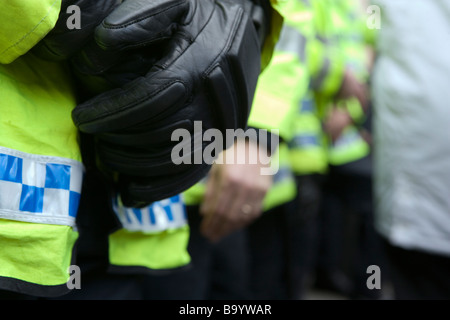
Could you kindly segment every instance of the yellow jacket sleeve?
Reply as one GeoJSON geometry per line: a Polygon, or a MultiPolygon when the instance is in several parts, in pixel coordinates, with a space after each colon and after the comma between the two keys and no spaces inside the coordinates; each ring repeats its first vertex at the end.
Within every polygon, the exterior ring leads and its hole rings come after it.
{"type": "Polygon", "coordinates": [[[2,2],[2,9],[0,12],[0,63],[5,64],[9,64],[27,52],[43,38],[54,26],[58,18],[61,7],[61,0],[10,0],[2,2]]]}
{"type": "Polygon", "coordinates": [[[311,76],[311,86],[313,90],[322,95],[327,96],[332,96],[337,93],[341,85],[345,69],[345,57],[330,38],[334,31],[334,27],[332,23],[332,17],[330,12],[334,2],[324,0],[311,0],[311,6],[314,17],[313,32],[309,40],[308,51],[308,59],[311,76]]]}
{"type": "Polygon", "coordinates": [[[295,15],[295,19],[299,20],[299,24],[309,25],[310,16],[306,5],[299,1],[287,0],[271,0],[273,11],[273,18],[271,22],[272,32],[265,44],[270,43],[272,48],[270,59],[266,60],[265,68],[259,78],[248,123],[252,127],[270,130],[276,129],[281,138],[287,141],[292,138],[292,120],[296,110],[296,98],[304,93],[307,88],[307,77],[305,67],[305,63],[300,56],[302,56],[301,48],[298,44],[303,41],[304,37],[301,28],[294,28],[285,24],[291,20],[286,18],[289,13],[295,15]],[[286,45],[291,41],[295,42],[294,52],[285,48],[281,48],[280,42],[286,45]],[[283,32],[282,29],[285,31],[287,27],[290,32],[283,32]]]}

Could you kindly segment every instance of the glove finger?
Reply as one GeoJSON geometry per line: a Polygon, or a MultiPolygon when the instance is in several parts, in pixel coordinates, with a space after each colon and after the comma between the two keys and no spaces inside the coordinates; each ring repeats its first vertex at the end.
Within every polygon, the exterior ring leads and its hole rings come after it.
{"type": "Polygon", "coordinates": [[[187,90],[183,83],[176,79],[167,80],[163,83],[159,82],[151,82],[144,78],[140,78],[124,87],[112,90],[99,95],[77,106],[72,112],[72,117],[75,124],[82,132],[94,134],[105,132],[111,132],[126,129],[134,125],[153,118],[157,116],[162,116],[170,113],[183,106],[187,98],[187,90]]]}
{"type": "MultiPolygon", "coordinates": [[[[96,87],[92,88],[91,82],[100,81],[102,76],[109,77],[111,72],[103,74],[107,71],[128,64],[127,68],[133,70],[132,74],[140,74],[144,70],[148,71],[155,61],[159,60],[163,55],[165,46],[160,43],[170,38],[177,29],[188,9],[187,1],[179,0],[163,1],[134,0],[124,2],[108,15],[96,29],[94,38],[73,60],[74,69],[83,82],[89,81],[87,84],[93,93],[99,93],[96,87]],[[140,61],[139,57],[144,57],[144,61],[140,61]],[[138,50],[141,54],[133,55],[138,50]]],[[[119,84],[110,78],[111,85],[116,84],[108,88],[123,86],[123,81],[119,84]]]]}
{"type": "Polygon", "coordinates": [[[207,74],[207,80],[213,101],[212,105],[214,105],[221,121],[220,127],[228,129],[243,128],[246,126],[258,78],[261,70],[260,57],[260,46],[256,31],[253,26],[253,22],[236,6],[235,10],[233,23],[236,30],[232,37],[231,46],[227,47],[227,51],[223,57],[207,74]],[[234,106],[235,110],[230,110],[230,106],[234,106]]]}
{"type": "Polygon", "coordinates": [[[189,3],[184,0],[135,0],[133,1],[126,1],[112,12],[97,29],[95,35],[98,44],[106,50],[119,51],[131,48],[142,47],[159,40],[170,37],[176,29],[179,23],[183,23],[184,18],[189,10],[189,3]]]}
{"type": "Polygon", "coordinates": [[[147,205],[152,202],[162,200],[179,194],[188,189],[194,185],[207,175],[211,167],[204,164],[200,164],[191,167],[189,171],[184,172],[183,174],[167,175],[149,178],[146,179],[141,177],[121,175],[119,178],[119,188],[122,200],[126,206],[133,207],[137,207],[147,205]]]}
{"type": "Polygon", "coordinates": [[[105,133],[99,134],[99,138],[104,141],[114,144],[133,147],[148,148],[157,146],[162,147],[165,145],[169,147],[173,147],[174,143],[172,139],[174,131],[179,129],[183,130],[183,129],[190,133],[193,129],[193,125],[191,120],[186,119],[177,122],[173,124],[169,124],[163,127],[148,127],[143,131],[138,129],[134,130],[131,128],[125,132],[105,133]]]}
{"type": "MultiPolygon", "coordinates": [[[[150,46],[171,37],[185,17],[189,8],[189,2],[182,0],[158,0],[154,1],[142,0],[126,1],[111,13],[95,31],[95,42],[89,44],[82,53],[73,59],[73,64],[75,71],[81,82],[93,92],[97,93],[101,90],[110,89],[112,83],[116,89],[100,94],[80,105],[73,111],[73,120],[80,130],[89,133],[94,133],[114,131],[152,117],[171,107],[180,107],[186,98],[186,90],[183,84],[173,77],[167,78],[158,77],[159,66],[149,70],[154,62],[167,48],[158,49],[156,54],[152,54],[150,46]],[[133,59],[131,63],[128,55],[130,50],[144,51],[143,60],[133,59]],[[130,75],[123,77],[119,67],[124,64],[124,58],[134,66],[128,68],[130,75]],[[116,72],[119,76],[110,74],[109,69],[114,66],[120,70],[116,72]],[[131,78],[142,72],[143,69],[147,73],[146,77],[131,78]],[[124,85],[122,84],[130,79],[135,80],[124,85]]],[[[180,39],[176,38],[168,42],[174,42],[171,46],[180,45],[180,39]]],[[[175,49],[176,53],[171,56],[176,56],[181,53],[175,49]]],[[[167,55],[163,58],[167,61],[167,55]]]]}
{"type": "Polygon", "coordinates": [[[189,142],[182,142],[181,148],[183,152],[181,156],[173,152],[173,148],[166,148],[162,151],[156,148],[147,150],[135,148],[122,148],[112,144],[104,143],[98,143],[96,148],[98,161],[100,161],[102,166],[113,172],[119,172],[124,174],[148,177],[158,176],[166,174],[170,175],[188,170],[192,165],[195,153],[199,151],[201,155],[203,146],[198,147],[193,145],[189,142]],[[192,149],[196,147],[198,149],[192,149]]]}

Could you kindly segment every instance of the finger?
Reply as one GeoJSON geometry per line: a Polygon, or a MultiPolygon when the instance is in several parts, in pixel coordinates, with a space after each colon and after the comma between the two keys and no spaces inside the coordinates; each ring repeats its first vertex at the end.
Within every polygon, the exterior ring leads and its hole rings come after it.
{"type": "Polygon", "coordinates": [[[242,212],[244,213],[243,226],[245,226],[252,222],[261,215],[263,207],[264,199],[264,195],[266,194],[264,191],[263,195],[254,193],[253,197],[248,197],[248,202],[251,208],[250,213],[242,212]]]}
{"type": "Polygon", "coordinates": [[[145,202],[149,203],[165,199],[179,194],[193,186],[198,180],[192,178],[192,173],[199,177],[207,175],[209,167],[202,166],[198,166],[195,171],[187,171],[181,174],[156,176],[149,178],[145,178],[141,176],[133,176],[129,177],[128,181],[125,181],[126,185],[124,187],[130,198],[141,202],[145,202]]]}
{"type": "Polygon", "coordinates": [[[261,215],[264,203],[264,200],[270,187],[272,184],[272,177],[263,176],[265,177],[260,177],[259,182],[256,186],[252,193],[248,197],[249,204],[251,205],[251,209],[250,214],[246,215],[253,219],[261,215]],[[268,180],[262,180],[266,178],[268,180]]]}
{"type": "Polygon", "coordinates": [[[189,2],[182,0],[135,0],[133,1],[125,1],[109,15],[97,29],[95,35],[97,41],[102,48],[109,50],[124,50],[130,48],[141,47],[155,42],[162,38],[168,38],[174,33],[174,22],[182,23],[184,17],[189,9],[189,2]]]}
{"type": "Polygon", "coordinates": [[[237,193],[237,196],[233,200],[230,210],[230,219],[233,223],[235,229],[239,228],[245,224],[253,215],[255,204],[255,198],[254,191],[251,186],[247,185],[242,185],[237,193]]]}
{"type": "MultiPolygon", "coordinates": [[[[174,123],[170,123],[161,127],[153,128],[153,130],[151,121],[141,125],[148,125],[148,127],[143,130],[135,132],[134,130],[126,133],[120,132],[109,132],[98,135],[104,141],[119,145],[144,148],[149,148],[156,145],[161,147],[162,143],[172,142],[175,146],[177,140],[173,140],[175,130],[186,130],[190,133],[192,133],[193,129],[192,121],[188,119],[184,119],[174,123]]],[[[187,143],[191,143],[191,141],[187,141],[187,143]]]]}
{"type": "MultiPolygon", "coordinates": [[[[101,77],[113,65],[118,63],[111,57],[117,57],[120,53],[130,49],[141,49],[161,40],[170,38],[177,29],[176,24],[183,24],[189,8],[189,2],[182,0],[136,0],[124,2],[105,18],[102,24],[96,29],[94,41],[84,48],[83,52],[73,59],[73,63],[82,82],[92,80],[92,76],[101,77]]],[[[103,93],[77,107],[72,114],[74,122],[83,132],[90,133],[109,132],[121,129],[127,129],[138,123],[151,118],[172,107],[181,107],[186,99],[186,88],[181,82],[174,79],[169,79],[158,67],[151,70],[146,70],[147,76],[135,79],[122,89],[116,89],[103,93]]],[[[174,58],[178,57],[180,53],[169,55],[174,58]]]]}
{"type": "Polygon", "coordinates": [[[233,187],[226,197],[223,198],[224,202],[217,210],[214,221],[212,224],[210,238],[215,241],[226,236],[236,230],[242,227],[246,223],[248,218],[245,214],[251,215],[252,211],[246,211],[246,214],[243,213],[243,208],[250,207],[247,191],[241,188],[233,187]]]}
{"type": "Polygon", "coordinates": [[[217,241],[235,231],[247,226],[262,214],[263,202],[267,190],[263,190],[258,186],[250,186],[252,187],[234,188],[235,192],[231,206],[226,216],[221,216],[222,220],[217,222],[219,223],[209,238],[213,241],[217,241]]]}
{"type": "Polygon", "coordinates": [[[137,81],[131,83],[125,90],[121,88],[114,89],[101,94],[79,105],[73,110],[72,115],[73,120],[76,126],[83,132],[92,134],[106,132],[111,132],[131,128],[145,120],[150,119],[159,115],[164,111],[177,109],[183,105],[187,97],[187,90],[181,82],[174,80],[170,82],[151,81],[147,78],[142,78],[137,81]]]}
{"type": "Polygon", "coordinates": [[[221,177],[216,189],[217,195],[212,206],[206,211],[205,209],[205,217],[201,227],[202,232],[204,236],[213,240],[222,237],[224,230],[230,229],[230,216],[229,218],[232,200],[237,197],[235,185],[230,184],[229,181],[221,177]]]}
{"type": "Polygon", "coordinates": [[[231,224],[229,216],[230,212],[230,205],[231,199],[235,196],[233,191],[220,192],[221,193],[217,201],[216,205],[210,213],[206,215],[202,223],[201,229],[204,236],[208,238],[213,241],[220,239],[224,234],[224,233],[231,228],[231,224]]]}
{"type": "Polygon", "coordinates": [[[188,166],[183,164],[174,167],[170,154],[170,149],[163,153],[157,154],[148,150],[133,148],[127,148],[108,143],[100,140],[96,147],[96,150],[99,162],[111,170],[114,171],[129,175],[147,177],[155,177],[157,176],[179,174],[190,170],[188,166]]]}

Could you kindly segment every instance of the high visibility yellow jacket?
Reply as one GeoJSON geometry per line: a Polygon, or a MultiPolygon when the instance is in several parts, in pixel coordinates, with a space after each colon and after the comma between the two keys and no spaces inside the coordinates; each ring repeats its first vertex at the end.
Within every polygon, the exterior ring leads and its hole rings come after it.
{"type": "Polygon", "coordinates": [[[267,81],[267,91],[273,91],[273,87],[278,88],[278,92],[274,92],[278,99],[283,101],[295,112],[289,119],[291,126],[291,135],[289,139],[289,155],[292,169],[295,174],[299,175],[324,172],[328,166],[323,132],[320,119],[320,114],[312,93],[312,86],[316,91],[326,95],[332,95],[339,89],[343,71],[343,62],[340,56],[332,54],[333,47],[327,48],[316,36],[315,24],[317,17],[316,11],[309,1],[293,1],[284,3],[280,10],[284,16],[284,26],[274,55],[271,80],[267,81]]]}
{"type": "Polygon", "coordinates": [[[12,0],[4,3],[0,15],[0,89],[1,93],[0,106],[1,113],[0,124],[0,249],[0,288],[43,296],[58,295],[67,291],[68,269],[72,261],[72,250],[78,235],[74,227],[80,197],[83,169],[77,138],[77,131],[71,119],[71,111],[75,106],[75,96],[69,79],[63,65],[40,60],[27,52],[52,29],[57,20],[60,8],[60,1],[48,0],[37,1],[12,0]]]}
{"type": "MultiPolygon", "coordinates": [[[[72,121],[71,113],[76,104],[76,98],[66,64],[40,60],[29,51],[54,28],[60,12],[61,0],[12,0],[3,4],[0,14],[0,107],[1,113],[0,124],[0,248],[0,288],[38,296],[57,296],[68,292],[69,266],[76,263],[73,253],[78,235],[76,221],[82,186],[84,169],[77,137],[77,130],[72,121]]],[[[109,245],[110,262],[112,266],[121,267],[127,266],[155,269],[167,269],[186,265],[190,260],[187,250],[189,231],[184,214],[184,208],[179,196],[153,204],[147,208],[126,208],[115,202],[115,208],[123,227],[110,235],[109,245]]]]}
{"type": "MultiPolygon", "coordinates": [[[[325,46],[334,48],[334,52],[343,59],[343,67],[347,68],[354,72],[358,79],[363,82],[367,81],[368,77],[368,67],[365,37],[365,29],[364,18],[359,1],[355,0],[313,0],[312,3],[315,8],[318,17],[322,16],[326,18],[316,20],[316,24],[317,36],[321,39],[325,46]]],[[[367,142],[363,139],[358,130],[354,125],[349,125],[334,143],[328,142],[328,162],[333,165],[339,165],[360,159],[368,155],[370,151],[370,147],[367,142]]],[[[360,104],[356,99],[350,99],[336,103],[339,106],[343,106],[350,114],[355,122],[362,122],[364,119],[364,113],[360,104]]],[[[316,94],[316,101],[322,117],[326,116],[327,111],[331,105],[330,97],[318,92],[316,94]]]]}
{"type": "MultiPolygon", "coordinates": [[[[69,267],[74,261],[73,250],[77,239],[76,220],[84,171],[77,139],[77,131],[71,119],[71,112],[76,104],[76,97],[64,63],[56,63],[41,60],[29,52],[55,26],[61,7],[61,0],[10,0],[4,4],[0,16],[0,87],[1,93],[0,108],[3,112],[0,121],[0,232],[0,288],[38,296],[57,296],[68,292],[69,267]]],[[[114,208],[123,227],[110,235],[109,242],[110,264],[117,267],[142,267],[152,269],[166,269],[186,265],[190,260],[187,250],[189,231],[180,196],[153,204],[146,208],[127,208],[121,205],[120,200],[114,199],[114,208]]],[[[277,26],[281,20],[274,10],[274,37],[269,37],[266,44],[269,49],[276,41],[277,26]]],[[[263,65],[271,59],[271,50],[264,50],[263,65]]]]}

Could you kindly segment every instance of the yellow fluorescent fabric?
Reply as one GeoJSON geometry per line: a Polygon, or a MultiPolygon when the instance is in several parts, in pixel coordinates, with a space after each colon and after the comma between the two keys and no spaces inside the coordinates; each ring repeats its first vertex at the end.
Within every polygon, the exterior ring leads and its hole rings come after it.
{"type": "Polygon", "coordinates": [[[353,126],[348,126],[341,135],[335,144],[331,144],[328,153],[329,163],[333,165],[340,165],[354,161],[362,158],[366,156],[370,153],[370,147],[368,143],[362,138],[357,129],[353,126]]]}
{"type": "Polygon", "coordinates": [[[109,256],[111,265],[116,266],[131,267],[135,266],[140,267],[145,267],[156,270],[175,268],[187,265],[190,261],[190,256],[187,251],[187,247],[189,238],[189,227],[187,226],[181,228],[169,230],[157,233],[146,233],[129,231],[123,228],[110,235],[109,240],[109,256]]]}
{"type": "Polygon", "coordinates": [[[61,0],[8,0],[2,2],[2,7],[0,13],[0,63],[5,64],[10,63],[27,52],[43,38],[54,26],[58,18],[61,6],[61,0]]]}
{"type": "Polygon", "coordinates": [[[68,269],[71,264],[72,258],[72,248],[79,234],[74,232],[72,228],[67,226],[38,224],[0,219],[0,241],[1,245],[0,254],[0,276],[5,277],[17,278],[24,281],[46,286],[59,285],[65,284],[69,277],[68,269]]]}
{"type": "MultiPolygon", "coordinates": [[[[38,156],[52,156],[64,163],[68,159],[82,162],[77,140],[77,131],[71,118],[71,112],[76,103],[71,81],[64,65],[40,60],[28,52],[53,29],[59,15],[62,0],[3,0],[0,15],[0,145],[5,150],[11,150],[11,154],[26,154],[38,163],[38,156]]],[[[15,186],[22,184],[21,192],[14,195],[22,200],[20,210],[11,210],[11,199],[3,197],[0,206],[3,214],[11,211],[11,220],[0,219],[0,288],[40,296],[60,295],[68,291],[66,283],[69,278],[69,267],[72,262],[72,253],[78,234],[71,226],[62,225],[16,221],[14,215],[27,215],[27,210],[36,209],[33,213],[42,213],[38,207],[42,195],[43,202],[51,192],[36,192],[44,189],[42,184],[28,185],[30,183],[44,181],[53,187],[60,181],[59,176],[43,175],[38,170],[34,170],[33,161],[27,161],[26,179],[15,182],[15,186]],[[34,200],[36,207],[29,207],[34,200]]],[[[45,204],[45,209],[60,210],[54,202],[45,204]]],[[[2,170],[8,170],[7,164],[3,163],[2,170]]],[[[12,181],[2,181],[8,183],[12,181]]]]}
{"type": "MultiPolygon", "coordinates": [[[[264,70],[270,62],[271,60],[274,48],[278,40],[279,34],[283,23],[283,19],[281,15],[276,10],[272,10],[272,14],[271,29],[267,37],[266,37],[261,56],[261,69],[264,70]]],[[[276,0],[272,2],[272,7],[274,6],[273,4],[276,0]]]]}
{"type": "Polygon", "coordinates": [[[296,111],[297,102],[307,89],[307,75],[301,63],[299,63],[296,55],[276,52],[271,63],[261,75],[257,86],[252,108],[248,122],[249,126],[266,129],[278,129],[280,135],[283,139],[288,140],[292,137],[293,124],[292,119],[296,111]]]}
{"type": "Polygon", "coordinates": [[[296,140],[291,141],[290,155],[292,170],[297,174],[325,173],[327,171],[328,163],[327,154],[325,146],[325,140],[320,121],[315,113],[311,113],[305,114],[299,113],[296,119],[296,136],[299,140],[299,142],[295,141],[296,140]],[[302,137],[313,138],[313,143],[302,143],[302,137]]]}
{"type": "Polygon", "coordinates": [[[183,198],[186,205],[187,206],[192,206],[200,204],[203,200],[204,195],[206,190],[206,183],[203,181],[201,181],[196,184],[190,188],[183,192],[183,198]]]}
{"type": "Polygon", "coordinates": [[[278,168],[278,170],[273,177],[273,183],[271,187],[268,191],[263,201],[263,212],[288,202],[294,199],[297,191],[295,182],[290,165],[289,158],[289,151],[286,143],[281,143],[276,153],[272,157],[272,168],[278,168]]]}
{"type": "Polygon", "coordinates": [[[0,116],[0,145],[9,148],[33,154],[62,157],[80,161],[81,158],[77,141],[77,131],[71,118],[71,111],[75,106],[75,99],[71,83],[68,74],[62,65],[45,61],[28,54],[7,65],[0,65],[0,86],[2,93],[0,107],[0,113],[8,116],[0,116]]]}

